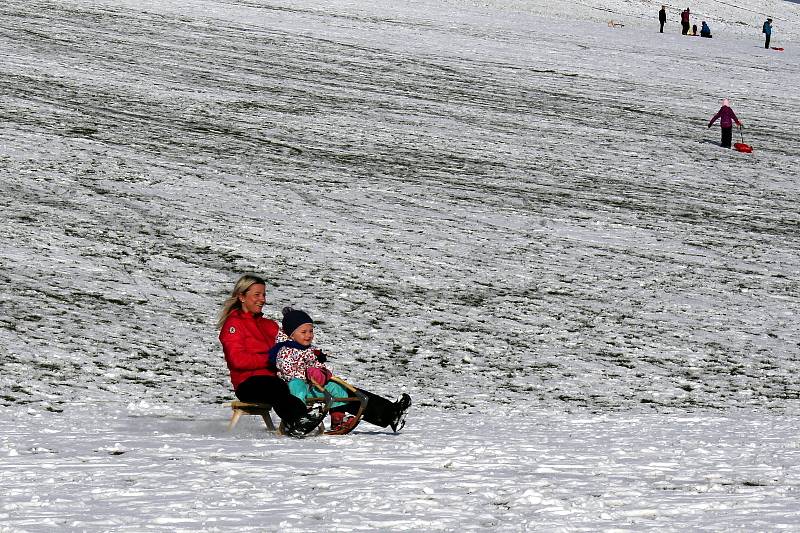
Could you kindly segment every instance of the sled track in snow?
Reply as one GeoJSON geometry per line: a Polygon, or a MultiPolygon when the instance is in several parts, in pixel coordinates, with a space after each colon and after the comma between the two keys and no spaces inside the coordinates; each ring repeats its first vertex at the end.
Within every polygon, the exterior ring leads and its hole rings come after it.
{"type": "Polygon", "coordinates": [[[271,281],[269,307],[297,302],[322,318],[322,341],[340,355],[335,367],[367,384],[396,376],[427,405],[480,408],[501,389],[502,400],[608,409],[655,405],[658,409],[755,405],[778,407],[798,398],[798,212],[797,174],[796,98],[773,93],[798,72],[795,64],[764,81],[758,56],[726,61],[727,49],[696,51],[681,43],[635,46],[602,30],[570,40],[559,34],[475,25],[410,15],[395,18],[238,2],[194,4],[180,9],[157,4],[99,7],[90,2],[37,3],[34,15],[22,1],[0,7],[0,39],[7,54],[1,66],[0,205],[11,222],[3,228],[1,345],[9,352],[2,362],[3,402],[64,401],[98,387],[105,394],[172,396],[213,401],[228,394],[225,373],[213,331],[214,312],[237,273],[263,272],[271,281]],[[718,130],[706,133],[703,122],[718,103],[715,81],[723,70],[749,86],[737,110],[752,128],[756,155],[743,156],[697,140],[717,138],[718,130]],[[705,69],[691,86],[664,73],[677,49],[705,69]],[[466,375],[477,393],[459,388],[466,375]]]}

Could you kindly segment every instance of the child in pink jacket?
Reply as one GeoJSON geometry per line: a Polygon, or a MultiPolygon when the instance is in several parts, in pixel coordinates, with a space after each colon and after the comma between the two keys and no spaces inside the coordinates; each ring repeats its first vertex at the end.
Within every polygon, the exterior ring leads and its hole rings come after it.
{"type": "MultiPolygon", "coordinates": [[[[338,383],[330,380],[332,373],[325,363],[325,357],[321,350],[312,344],[314,337],[314,322],[306,312],[286,307],[283,311],[282,330],[289,340],[277,343],[270,352],[270,358],[274,357],[279,377],[288,383],[290,393],[304,402],[311,397],[321,397],[322,393],[314,388],[313,382],[323,387],[334,397],[344,398],[349,396],[348,391],[338,383]]],[[[355,418],[347,416],[343,408],[347,404],[340,402],[334,402],[331,407],[331,430],[342,430],[344,425],[355,423],[355,418]]]]}
{"type": "MultiPolygon", "coordinates": [[[[279,342],[269,350],[269,365],[277,368],[278,375],[288,382],[290,393],[305,401],[310,396],[321,396],[310,384],[311,377],[322,386],[334,397],[347,397],[351,396],[343,386],[334,381],[329,381],[331,375],[330,370],[325,364],[327,356],[312,344],[314,337],[314,322],[306,312],[287,307],[283,309],[282,331],[278,336],[279,342]]],[[[362,417],[366,422],[382,427],[390,427],[396,433],[404,427],[406,415],[411,403],[411,397],[404,393],[394,402],[359,387],[358,391],[369,399],[362,417]]],[[[334,402],[331,409],[331,430],[346,430],[356,424],[356,419],[347,415],[359,412],[361,405],[358,401],[345,404],[334,402]]]]}
{"type": "Polygon", "coordinates": [[[729,105],[729,101],[727,98],[722,101],[722,106],[718,112],[714,115],[708,124],[709,129],[718,120],[720,120],[721,132],[721,147],[731,148],[732,132],[732,125],[734,121],[741,128],[742,124],[737,117],[729,105]]]}

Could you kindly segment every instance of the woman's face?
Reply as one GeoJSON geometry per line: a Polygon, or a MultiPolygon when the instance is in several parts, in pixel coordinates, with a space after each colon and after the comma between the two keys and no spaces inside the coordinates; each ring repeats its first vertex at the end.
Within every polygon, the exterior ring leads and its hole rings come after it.
{"type": "Polygon", "coordinates": [[[256,314],[257,313],[261,313],[261,310],[265,303],[265,285],[261,284],[252,284],[247,290],[247,291],[239,296],[240,301],[244,312],[256,314]]]}
{"type": "Polygon", "coordinates": [[[290,338],[294,340],[302,345],[306,346],[310,345],[313,341],[314,337],[314,331],[313,324],[307,323],[299,326],[292,334],[290,338]]]}

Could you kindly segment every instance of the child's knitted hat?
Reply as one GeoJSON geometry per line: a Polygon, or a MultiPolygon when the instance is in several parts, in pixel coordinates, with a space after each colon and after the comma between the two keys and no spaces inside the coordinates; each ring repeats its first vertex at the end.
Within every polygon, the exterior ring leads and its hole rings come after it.
{"type": "Polygon", "coordinates": [[[284,307],[282,311],[283,315],[282,326],[283,331],[287,336],[291,336],[294,331],[300,326],[307,323],[313,324],[313,321],[307,313],[301,310],[296,310],[290,307],[284,307]]]}

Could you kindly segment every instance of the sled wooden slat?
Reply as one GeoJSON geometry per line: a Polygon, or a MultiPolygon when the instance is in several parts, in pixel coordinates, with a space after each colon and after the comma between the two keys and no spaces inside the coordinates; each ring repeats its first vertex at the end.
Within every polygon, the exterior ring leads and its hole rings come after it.
{"type": "MultiPolygon", "coordinates": [[[[356,397],[331,397],[331,401],[334,402],[346,403],[355,402],[360,402],[362,398],[356,397]]],[[[325,398],[308,398],[306,403],[322,402],[326,401],[325,398]]]]}
{"type": "Polygon", "coordinates": [[[271,417],[270,413],[272,406],[268,404],[243,402],[239,401],[234,401],[229,404],[233,412],[231,419],[228,425],[228,431],[232,431],[243,414],[254,415],[260,415],[269,431],[277,431],[271,417]]]}

